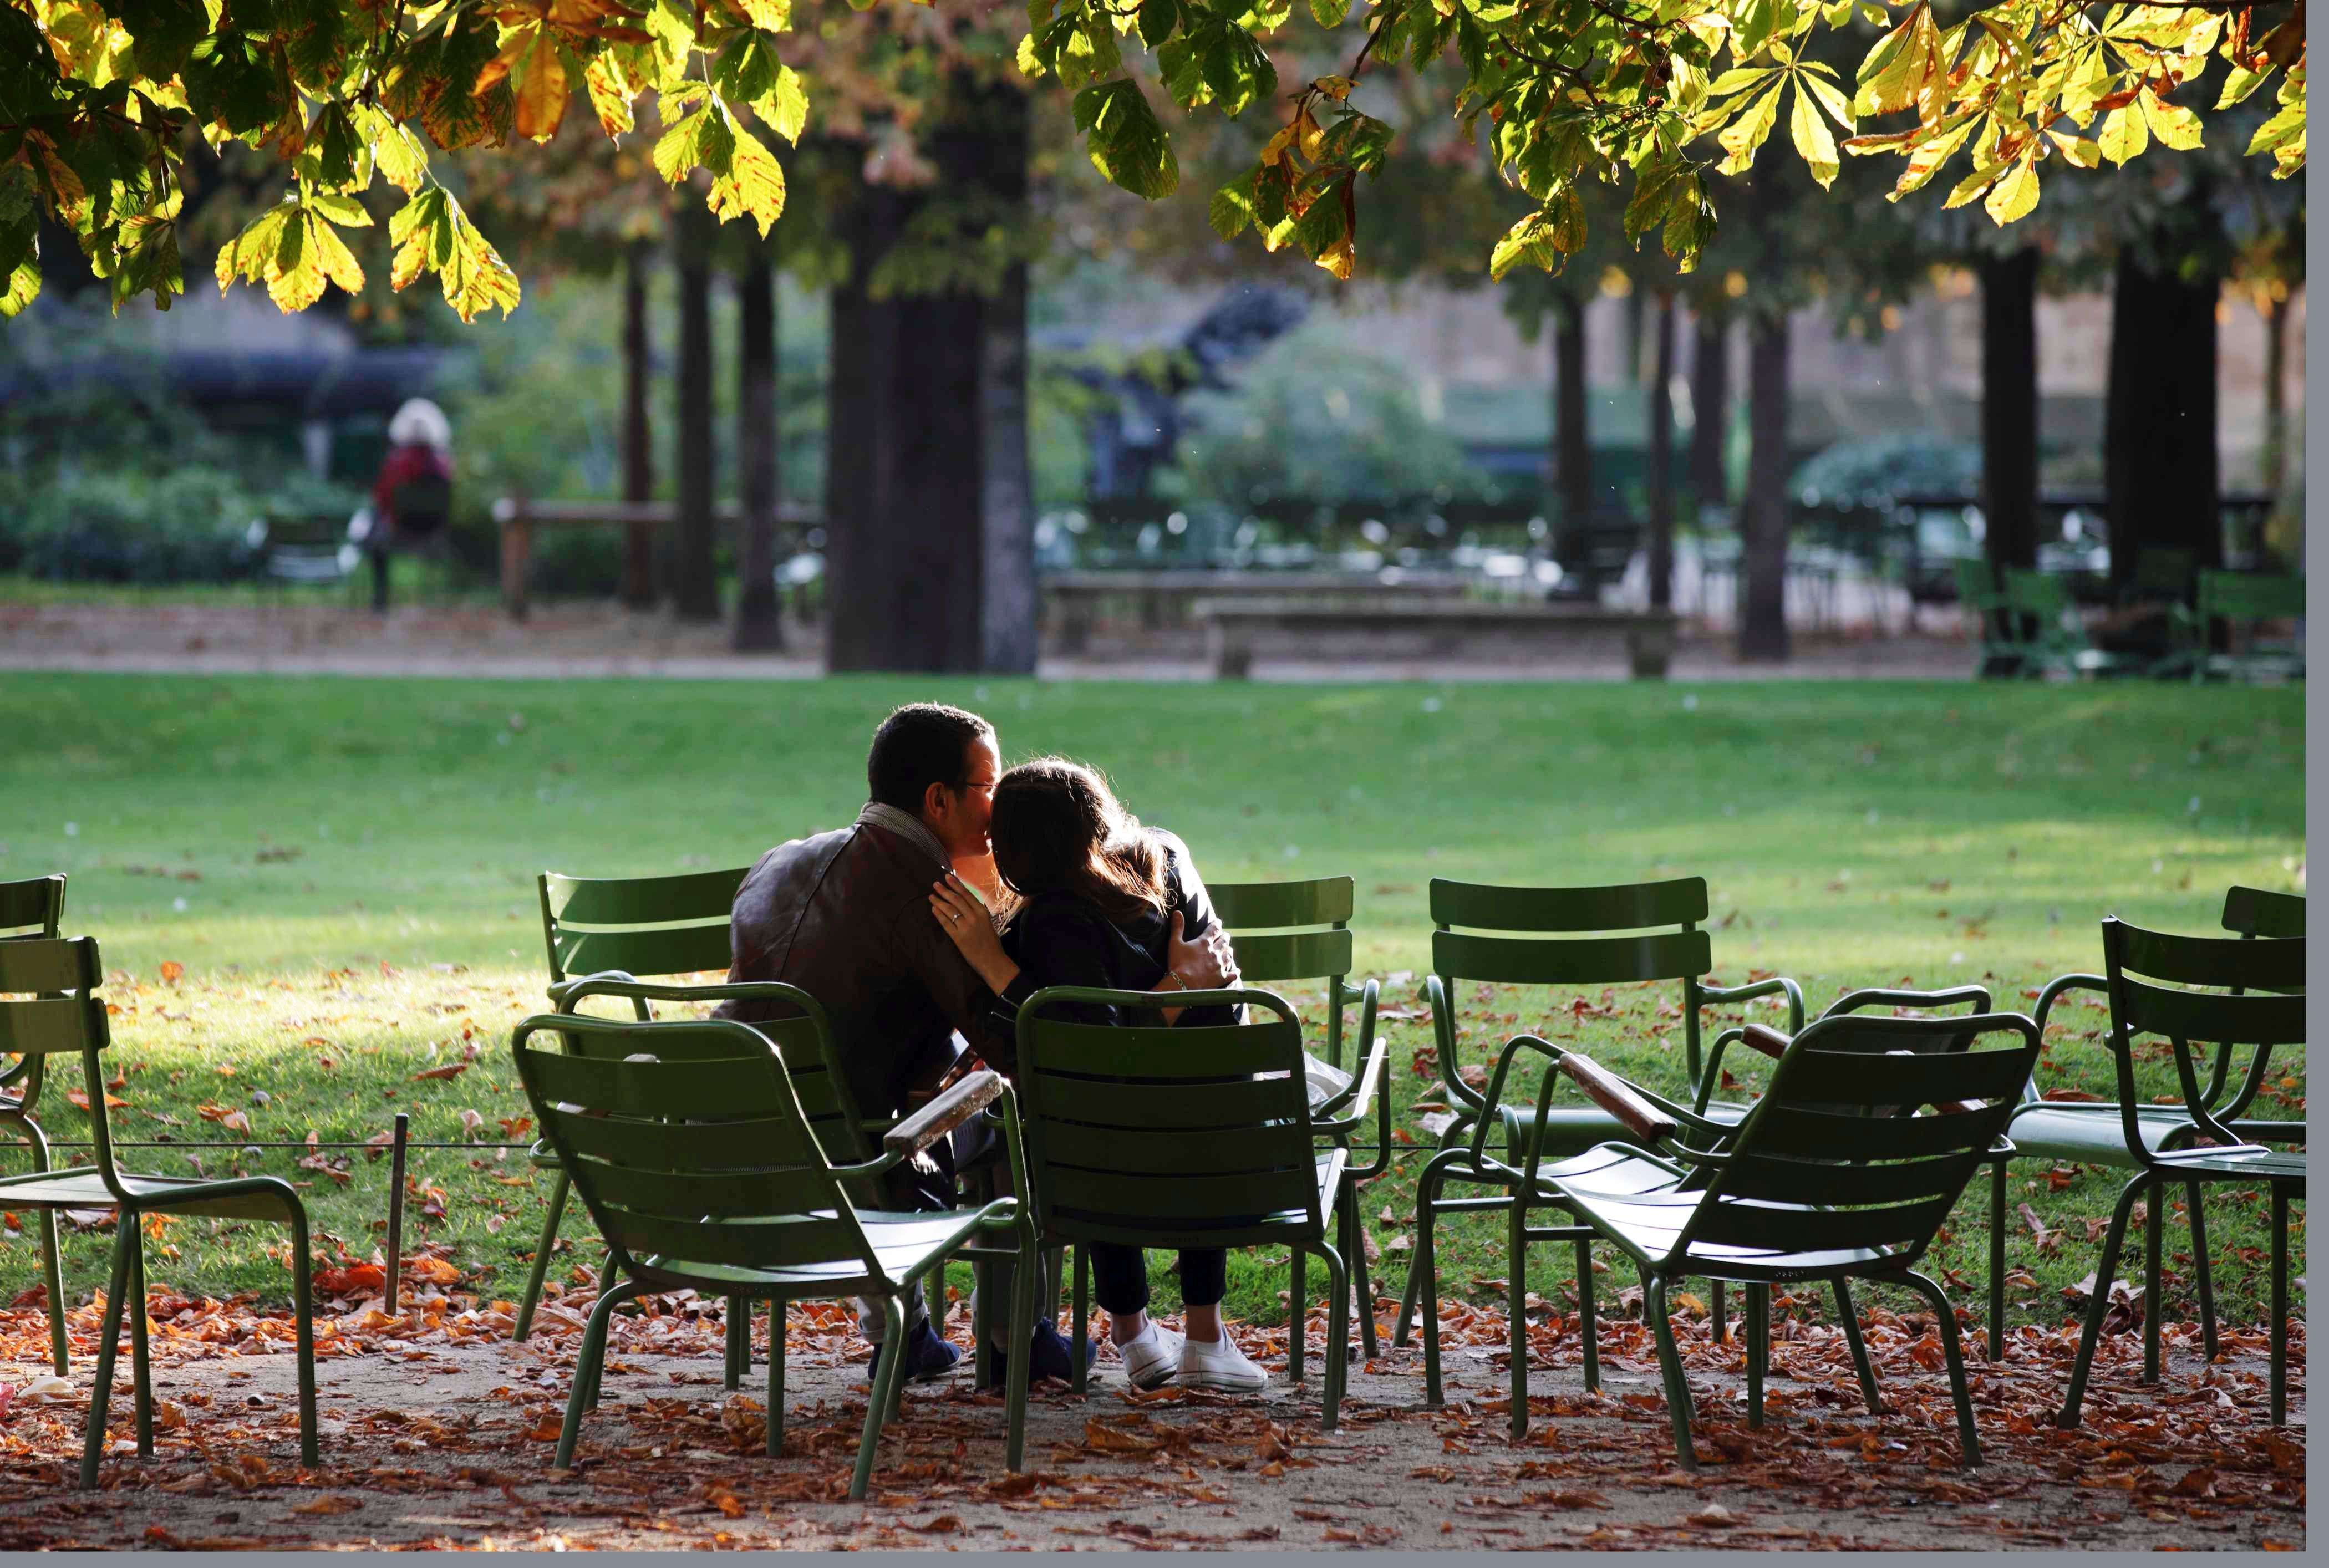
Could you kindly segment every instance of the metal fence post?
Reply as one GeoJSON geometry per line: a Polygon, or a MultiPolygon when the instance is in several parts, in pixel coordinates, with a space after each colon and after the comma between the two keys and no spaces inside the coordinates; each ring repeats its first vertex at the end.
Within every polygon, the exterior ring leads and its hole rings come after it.
{"type": "Polygon", "coordinates": [[[409,1114],[401,1111],[394,1115],[391,1148],[391,1188],[388,1218],[385,1278],[385,1310],[390,1316],[399,1315],[401,1235],[405,1194],[409,1114]]]}

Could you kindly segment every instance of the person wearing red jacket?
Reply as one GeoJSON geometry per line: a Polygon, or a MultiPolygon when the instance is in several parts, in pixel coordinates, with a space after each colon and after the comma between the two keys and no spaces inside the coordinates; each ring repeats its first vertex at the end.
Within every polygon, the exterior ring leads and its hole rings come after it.
{"type": "Polygon", "coordinates": [[[452,476],[449,423],[439,407],[426,399],[411,399],[400,407],[389,425],[390,447],[373,485],[372,525],[363,542],[372,560],[374,613],[386,614],[389,595],[389,551],[429,546],[442,536],[449,516],[452,476]]]}

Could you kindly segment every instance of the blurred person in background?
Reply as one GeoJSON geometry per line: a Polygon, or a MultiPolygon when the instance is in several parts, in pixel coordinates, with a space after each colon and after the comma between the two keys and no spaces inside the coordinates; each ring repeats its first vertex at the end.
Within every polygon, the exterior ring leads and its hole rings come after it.
{"type": "Polygon", "coordinates": [[[449,421],[438,405],[427,399],[411,399],[399,408],[388,425],[389,448],[372,488],[372,505],[351,532],[371,556],[373,586],[372,608],[378,615],[387,612],[389,595],[389,554],[391,549],[411,550],[434,547],[445,535],[449,517],[452,478],[449,421]]]}

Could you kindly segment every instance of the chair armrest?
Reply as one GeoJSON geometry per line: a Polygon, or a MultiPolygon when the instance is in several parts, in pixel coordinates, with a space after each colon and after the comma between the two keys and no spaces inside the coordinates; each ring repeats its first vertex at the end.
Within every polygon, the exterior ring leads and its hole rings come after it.
{"type": "Polygon", "coordinates": [[[1985,1013],[1993,1009],[1990,991],[1979,985],[1967,985],[1928,991],[1877,988],[1852,991],[1826,1008],[1820,1017],[1832,1017],[1874,1006],[1938,1008],[1970,1002],[1976,1012],[1985,1013]]]}
{"type": "Polygon", "coordinates": [[[1792,1041],[1790,1036],[1768,1026],[1760,1024],[1749,1024],[1740,1028],[1741,1042],[1775,1061],[1782,1057],[1792,1041]]]}
{"type": "Polygon", "coordinates": [[[1800,985],[1790,978],[1776,977],[1732,988],[1699,987],[1701,1004],[1743,1001],[1776,994],[1785,994],[1789,1003],[1789,1033],[1798,1032],[1804,1027],[1805,1005],[1800,985]]]}
{"type": "Polygon", "coordinates": [[[1581,1052],[1569,1051],[1560,1057],[1558,1066],[1589,1098],[1631,1131],[1655,1144],[1674,1140],[1680,1123],[1651,1104],[1630,1083],[1591,1060],[1581,1052]]]}
{"type": "Polygon", "coordinates": [[[1349,1084],[1313,1110],[1314,1126],[1321,1123],[1321,1119],[1347,1116],[1354,1121],[1366,1115],[1367,1097],[1374,1091],[1369,1086],[1372,1071],[1372,1057],[1376,1051],[1375,1030],[1380,982],[1371,978],[1360,991],[1344,1000],[1346,1006],[1355,1002],[1363,1006],[1354,1056],[1360,1067],[1349,1084]]]}
{"type": "Polygon", "coordinates": [[[2088,973],[2070,973],[2055,978],[2042,989],[2031,1014],[2033,1022],[2042,1037],[2052,1006],[2060,996],[2071,991],[2089,991],[2108,994],[2108,981],[2105,976],[2088,973]]]}
{"type": "Polygon", "coordinates": [[[985,1069],[965,1077],[911,1115],[893,1125],[882,1138],[885,1153],[900,1158],[914,1155],[964,1124],[1002,1095],[1004,1083],[998,1073],[985,1069]]]}
{"type": "Polygon", "coordinates": [[[561,1011],[570,1011],[574,1004],[593,996],[608,996],[636,1000],[658,1000],[674,1001],[768,1000],[797,1002],[806,994],[788,983],[774,981],[713,982],[695,985],[637,981],[626,972],[612,971],[571,979],[549,989],[561,1011]]]}

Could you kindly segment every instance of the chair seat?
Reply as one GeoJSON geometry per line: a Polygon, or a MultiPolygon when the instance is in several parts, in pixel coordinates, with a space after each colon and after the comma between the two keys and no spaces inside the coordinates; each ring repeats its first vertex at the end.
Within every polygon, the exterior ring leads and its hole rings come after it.
{"type": "MultiPolygon", "coordinates": [[[[2019,1158],[2048,1158],[2132,1168],[2137,1162],[2127,1148],[2120,1108],[2117,1103],[2037,1102],[2018,1108],[2006,1131],[2019,1158]]],[[[2155,1153],[2173,1141],[2190,1138],[2194,1128],[2189,1112],[2181,1104],[2136,1107],[2137,1128],[2146,1150],[2155,1153]]]]}
{"type": "MultiPolygon", "coordinates": [[[[1595,1107],[1560,1106],[1549,1110],[1541,1127],[1534,1106],[1505,1104],[1497,1108],[1504,1128],[1507,1163],[1521,1165],[1534,1149],[1547,1159],[1560,1160],[1585,1152],[1602,1143],[1630,1141],[1631,1134],[1611,1115],[1595,1107]]],[[[1727,1103],[1710,1103],[1702,1113],[1708,1120],[1733,1127],[1745,1116],[1748,1107],[1727,1103]]]]}
{"type": "Polygon", "coordinates": [[[978,1209],[925,1213],[856,1210],[885,1277],[870,1277],[861,1261],[851,1258],[763,1269],[731,1264],[697,1263],[654,1253],[637,1260],[646,1273],[690,1282],[709,1282],[721,1288],[740,1286],[780,1295],[816,1298],[855,1292],[862,1288],[896,1291],[936,1259],[949,1253],[971,1236],[1008,1218],[1009,1209],[998,1215],[978,1209]]]}
{"type": "MultiPolygon", "coordinates": [[[[1603,1233],[1644,1262],[1664,1258],[1704,1197],[1700,1190],[1681,1188],[1687,1179],[1622,1146],[1609,1145],[1574,1163],[1577,1173],[1550,1181],[1551,1189],[1603,1233]]],[[[1859,1270],[1887,1263],[1893,1254],[1879,1249],[1836,1249],[1815,1252],[1782,1252],[1735,1245],[1693,1244],[1683,1272],[1736,1281],[1766,1282],[1823,1276],[1843,1270],[1859,1270]]]]}
{"type": "MultiPolygon", "coordinates": [[[[137,1207],[227,1217],[281,1220],[286,1217],[285,1198],[292,1196],[288,1186],[277,1182],[284,1196],[246,1190],[206,1197],[203,1193],[222,1184],[212,1178],[146,1175],[118,1171],[118,1182],[132,1195],[137,1207]]],[[[118,1207],[118,1200],[96,1169],[77,1169],[0,1178],[0,1206],[60,1209],[118,1207]]]]}
{"type": "Polygon", "coordinates": [[[2161,1162],[2181,1176],[2195,1176],[2215,1179],[2240,1179],[2302,1183],[2306,1175],[2305,1153],[2301,1150],[2273,1150],[2249,1144],[2232,1148],[2219,1147],[2170,1151],[2160,1156],[2161,1162]]]}

